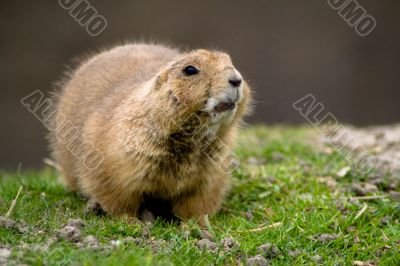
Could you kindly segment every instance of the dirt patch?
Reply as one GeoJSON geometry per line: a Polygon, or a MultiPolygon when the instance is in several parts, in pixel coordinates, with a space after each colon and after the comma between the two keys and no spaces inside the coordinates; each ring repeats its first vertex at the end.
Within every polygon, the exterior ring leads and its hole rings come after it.
{"type": "Polygon", "coordinates": [[[201,250],[205,251],[209,251],[213,253],[216,253],[218,248],[215,242],[211,241],[208,239],[200,239],[196,244],[197,247],[201,250]]]}
{"type": "Polygon", "coordinates": [[[57,233],[58,238],[61,239],[72,242],[76,243],[81,242],[81,230],[84,226],[84,222],[82,220],[78,219],[70,219],[66,225],[58,230],[57,233]]]}
{"type": "Polygon", "coordinates": [[[16,222],[13,220],[9,218],[2,216],[0,216],[0,227],[4,228],[8,230],[14,229],[16,225],[16,222]]]}
{"type": "Polygon", "coordinates": [[[293,249],[295,250],[290,250],[288,253],[289,256],[293,257],[297,257],[303,252],[299,249],[293,249]]]}
{"type": "Polygon", "coordinates": [[[317,240],[322,243],[327,243],[331,241],[335,240],[339,237],[338,236],[337,234],[320,234],[320,235],[313,237],[317,240]]]}
{"type": "Polygon", "coordinates": [[[282,254],[278,247],[275,245],[269,243],[265,243],[257,248],[258,252],[266,257],[271,258],[276,257],[282,255],[282,254]]]}
{"type": "Polygon", "coordinates": [[[375,161],[372,166],[377,170],[383,173],[388,173],[395,174],[399,178],[400,170],[400,124],[387,126],[379,126],[363,128],[358,128],[347,126],[333,132],[328,136],[324,136],[320,138],[321,141],[329,146],[333,143],[333,148],[345,148],[351,151],[355,154],[358,154],[366,151],[374,157],[375,161]]]}
{"type": "Polygon", "coordinates": [[[321,263],[322,261],[322,257],[318,255],[315,255],[310,258],[310,259],[316,263],[321,263]]]}
{"type": "Polygon", "coordinates": [[[80,242],[81,238],[81,231],[79,228],[72,226],[68,226],[68,225],[62,228],[57,231],[57,236],[61,239],[63,239],[72,242],[80,242]]]}
{"type": "Polygon", "coordinates": [[[102,248],[102,247],[98,239],[95,237],[91,235],[90,235],[86,237],[85,237],[83,241],[83,242],[85,246],[86,247],[93,250],[101,250],[102,248]]]}
{"type": "MultiPolygon", "coordinates": [[[[400,188],[400,124],[388,126],[379,126],[363,128],[357,128],[349,126],[341,126],[336,131],[332,129],[328,135],[320,135],[315,145],[321,150],[326,153],[330,153],[335,149],[349,165],[341,169],[335,175],[336,180],[348,177],[352,175],[361,176],[362,180],[353,180],[349,186],[343,186],[338,189],[343,192],[353,192],[356,196],[365,197],[384,192],[389,194],[396,193],[400,188]]],[[[335,182],[331,179],[322,179],[318,181],[325,183],[331,190],[335,191],[335,182]]]]}
{"type": "Polygon", "coordinates": [[[226,237],[220,241],[220,243],[223,248],[224,252],[228,252],[231,251],[231,250],[239,247],[239,244],[233,239],[229,237],[226,237]]]}
{"type": "Polygon", "coordinates": [[[23,221],[19,221],[17,222],[12,219],[9,218],[4,216],[0,216],[0,227],[9,230],[13,230],[21,234],[25,234],[29,232],[30,231],[30,227],[23,221]]]}
{"type": "Polygon", "coordinates": [[[67,224],[69,226],[77,227],[78,228],[82,229],[84,226],[84,222],[80,219],[70,219],[67,224]]]}
{"type": "Polygon", "coordinates": [[[255,256],[248,259],[247,261],[247,265],[250,266],[268,266],[269,264],[268,260],[263,257],[263,256],[259,254],[255,256]]]}

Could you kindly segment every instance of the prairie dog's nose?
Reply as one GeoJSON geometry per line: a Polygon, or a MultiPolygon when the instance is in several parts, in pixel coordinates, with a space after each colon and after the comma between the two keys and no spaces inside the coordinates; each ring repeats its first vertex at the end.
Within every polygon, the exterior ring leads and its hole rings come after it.
{"type": "Polygon", "coordinates": [[[242,79],[238,77],[234,77],[229,79],[229,83],[234,87],[239,87],[241,85],[242,81],[242,79]]]}
{"type": "Polygon", "coordinates": [[[238,73],[239,72],[235,70],[235,71],[232,76],[229,77],[229,83],[234,87],[239,87],[242,82],[242,76],[238,73]]]}

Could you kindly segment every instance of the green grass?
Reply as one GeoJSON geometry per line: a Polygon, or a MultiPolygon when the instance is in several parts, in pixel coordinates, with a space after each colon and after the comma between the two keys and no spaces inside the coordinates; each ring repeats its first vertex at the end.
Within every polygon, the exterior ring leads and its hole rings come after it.
{"type": "Polygon", "coordinates": [[[325,153],[314,148],[311,140],[316,133],[313,129],[284,127],[252,127],[241,134],[236,152],[243,163],[234,173],[231,191],[224,203],[222,211],[209,219],[217,243],[226,236],[240,243],[239,247],[226,252],[221,249],[216,253],[199,250],[195,244],[200,238],[200,229],[195,223],[167,224],[159,220],[149,229],[150,237],[147,241],[165,241],[163,247],[154,251],[149,244],[139,245],[134,243],[122,244],[117,247],[110,247],[111,240],[122,240],[129,236],[141,239],[145,225],[138,223],[130,223],[125,219],[95,216],[84,212],[85,201],[75,194],[66,192],[57,180],[56,173],[49,168],[38,172],[1,173],[0,192],[0,215],[6,214],[22,183],[24,187],[11,218],[17,221],[24,220],[30,227],[28,234],[0,228],[0,244],[13,250],[8,262],[23,263],[30,265],[63,265],[67,264],[98,265],[219,265],[246,264],[246,259],[258,254],[257,247],[267,242],[276,245],[283,254],[268,259],[272,265],[288,265],[319,264],[311,258],[317,255],[321,257],[320,265],[352,265],[354,261],[370,261],[380,265],[400,265],[400,259],[400,204],[387,198],[365,201],[348,199],[354,196],[349,188],[352,180],[365,180],[366,176],[360,176],[352,172],[340,179],[335,174],[347,164],[337,152],[325,153]],[[55,240],[56,231],[71,218],[81,218],[85,223],[82,236],[95,235],[107,249],[98,251],[81,248],[67,241],[55,240]],[[320,176],[336,178],[337,187],[333,189],[320,182],[320,176]],[[337,234],[337,239],[323,243],[316,238],[322,233],[337,234]],[[248,157],[265,158],[266,163],[261,165],[247,164],[248,157]],[[253,232],[252,229],[279,222],[280,226],[253,232]],[[299,249],[301,253],[295,257],[288,255],[289,251],[299,249]],[[359,217],[355,218],[365,204],[369,207],[359,217]]]}

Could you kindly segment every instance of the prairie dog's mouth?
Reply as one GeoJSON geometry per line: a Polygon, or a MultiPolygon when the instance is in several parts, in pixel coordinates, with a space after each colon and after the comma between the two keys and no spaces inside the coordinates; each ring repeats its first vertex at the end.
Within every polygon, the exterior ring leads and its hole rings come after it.
{"type": "Polygon", "coordinates": [[[201,111],[209,116],[210,120],[209,121],[210,125],[218,125],[222,123],[229,123],[234,115],[236,111],[237,107],[237,103],[234,101],[225,100],[221,101],[216,99],[210,99],[209,103],[208,108],[205,108],[201,111]]]}
{"type": "Polygon", "coordinates": [[[234,109],[236,107],[236,103],[232,101],[227,101],[229,102],[221,102],[215,106],[214,105],[213,111],[217,113],[220,113],[225,111],[234,109]]]}

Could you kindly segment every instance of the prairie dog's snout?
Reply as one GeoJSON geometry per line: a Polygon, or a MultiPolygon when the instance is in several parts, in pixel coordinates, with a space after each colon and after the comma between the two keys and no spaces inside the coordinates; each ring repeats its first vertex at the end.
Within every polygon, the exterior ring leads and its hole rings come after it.
{"type": "Polygon", "coordinates": [[[242,77],[240,73],[235,69],[231,69],[233,73],[229,75],[229,77],[228,81],[230,85],[227,92],[227,100],[230,102],[236,103],[239,99],[240,100],[241,95],[241,91],[242,77]]]}
{"type": "Polygon", "coordinates": [[[243,96],[242,87],[242,77],[240,73],[233,67],[226,67],[221,75],[227,75],[227,79],[226,85],[219,93],[209,99],[204,110],[209,112],[220,113],[233,110],[237,107],[237,104],[243,96]]]}

